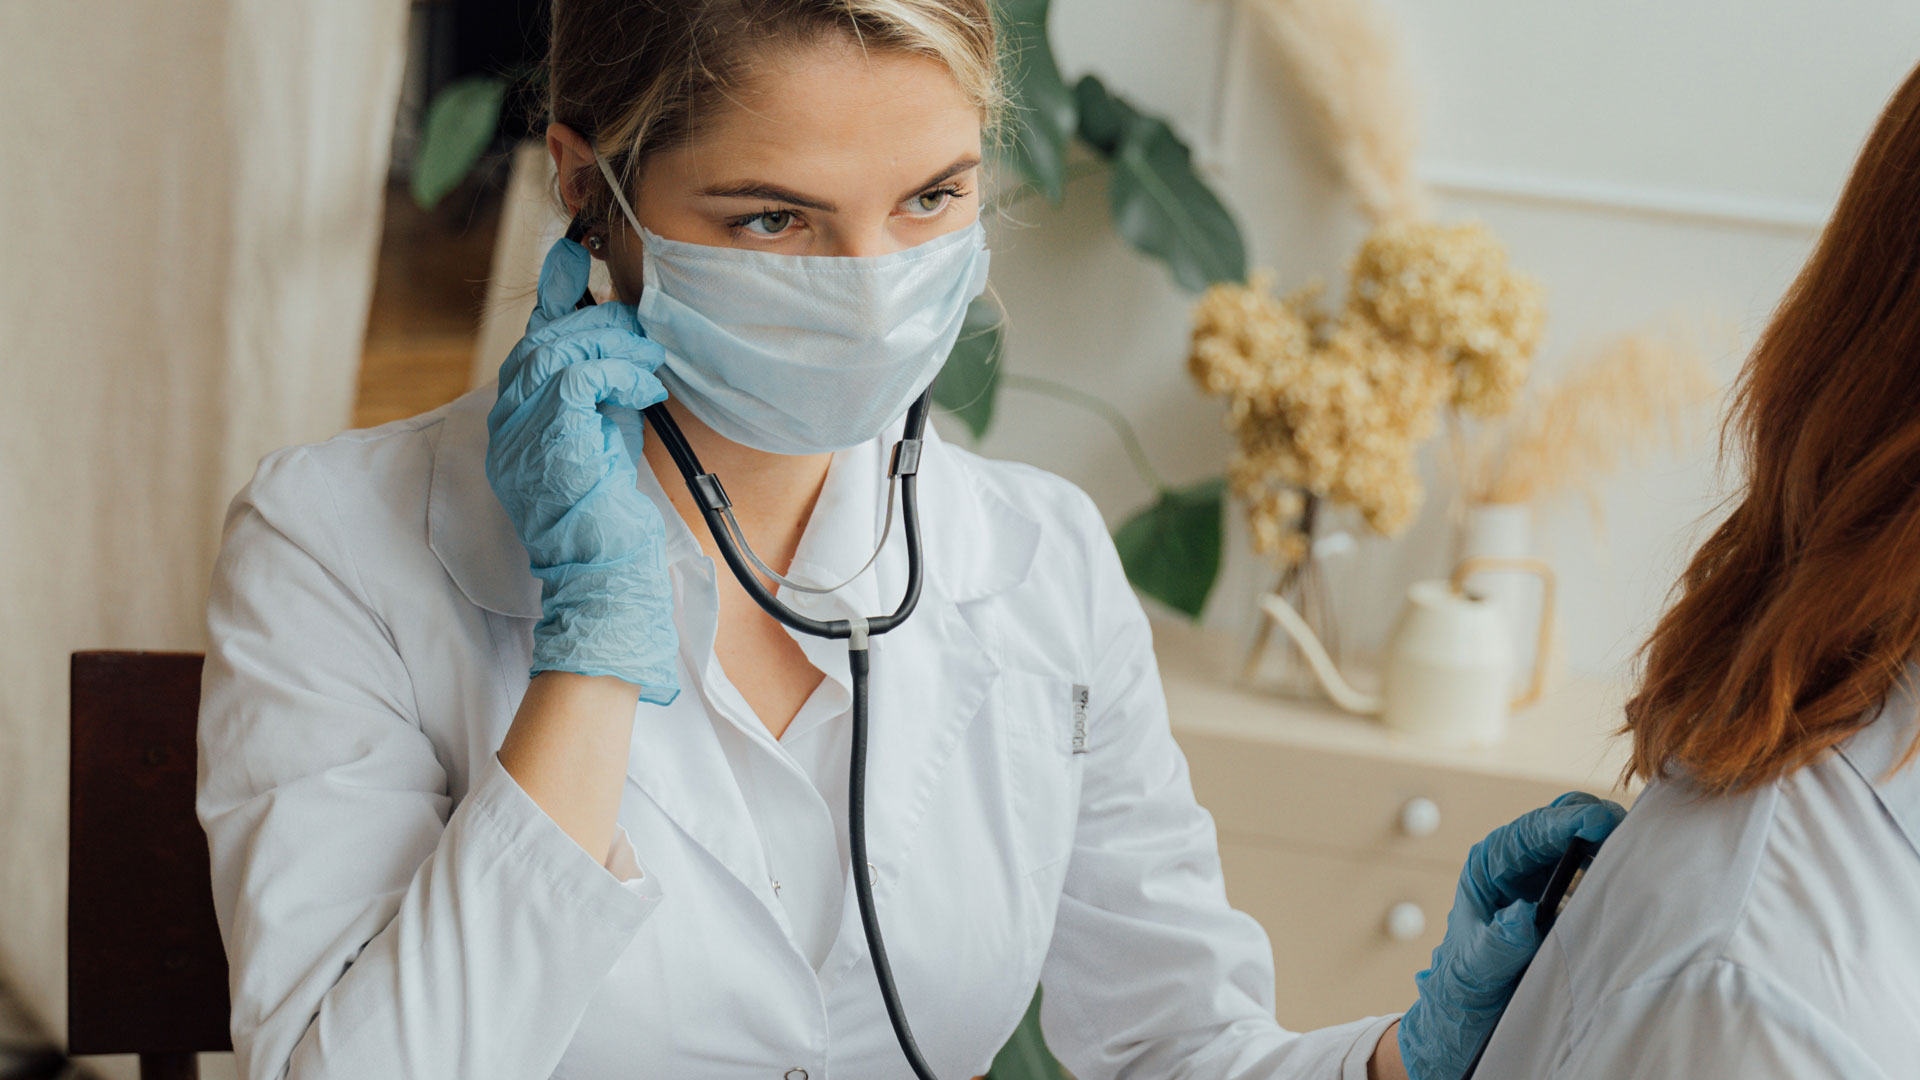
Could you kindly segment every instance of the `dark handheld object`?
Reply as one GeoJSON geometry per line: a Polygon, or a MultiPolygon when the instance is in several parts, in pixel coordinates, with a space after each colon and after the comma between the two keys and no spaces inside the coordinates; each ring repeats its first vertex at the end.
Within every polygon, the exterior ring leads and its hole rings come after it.
{"type": "Polygon", "coordinates": [[[1600,843],[1575,836],[1553,872],[1538,904],[1535,917],[1535,926],[1543,934],[1551,928],[1572,897],[1576,888],[1600,850],[1600,843]]]}
{"type": "MultiPolygon", "coordinates": [[[[1553,925],[1570,900],[1601,847],[1600,843],[1575,836],[1553,870],[1537,904],[1534,924],[1543,936],[1553,925]]],[[[1462,1080],[1472,1080],[1500,1021],[1496,1020],[1495,1027],[1489,1030],[1462,1075],[1462,1080]]]]}
{"type": "MultiPolygon", "coordinates": [[[[730,529],[726,514],[732,505],[717,475],[706,472],[663,402],[641,411],[678,467],[724,558],[742,587],[772,618],[802,633],[824,638],[848,640],[852,685],[852,724],[848,804],[850,860],[854,868],[867,865],[864,781],[868,726],[869,637],[897,629],[913,611],[921,594],[923,577],[921,541],[917,508],[917,471],[931,391],[922,394],[908,410],[902,439],[893,447],[888,476],[899,481],[908,560],[908,581],[898,607],[890,614],[855,620],[816,620],[795,611],[769,591],[753,571],[730,529]]],[[[898,1042],[917,1080],[938,1080],[917,1047],[898,996],[878,922],[870,873],[852,873],[863,927],[883,1001],[898,1042]]],[[[575,217],[565,236],[577,242],[586,234],[586,215],[575,217]]],[[[583,292],[575,310],[595,304],[590,292],[583,292]]]]}

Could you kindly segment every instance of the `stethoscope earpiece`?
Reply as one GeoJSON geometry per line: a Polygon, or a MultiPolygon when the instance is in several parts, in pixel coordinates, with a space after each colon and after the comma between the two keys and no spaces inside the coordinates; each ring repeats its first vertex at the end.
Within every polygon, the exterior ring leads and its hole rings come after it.
{"type": "Polygon", "coordinates": [[[593,218],[587,210],[582,208],[571,220],[565,234],[566,238],[575,242],[585,244],[587,236],[595,223],[593,218]]]}
{"type": "Polygon", "coordinates": [[[586,210],[582,209],[571,220],[565,234],[566,238],[582,245],[592,252],[598,254],[605,249],[607,241],[606,235],[599,227],[598,221],[586,210]]]}
{"type": "MultiPolygon", "coordinates": [[[[594,229],[595,221],[589,213],[583,209],[572,218],[564,235],[566,239],[581,243],[591,251],[599,251],[604,244],[604,238],[594,229]]],[[[597,304],[589,288],[585,288],[580,298],[576,302],[575,311],[597,304]]]]}

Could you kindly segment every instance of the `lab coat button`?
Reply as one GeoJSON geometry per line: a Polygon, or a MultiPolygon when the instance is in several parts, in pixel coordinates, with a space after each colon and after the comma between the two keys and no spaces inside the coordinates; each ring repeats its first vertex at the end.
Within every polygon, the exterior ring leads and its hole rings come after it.
{"type": "Polygon", "coordinates": [[[783,1080],[807,1080],[808,1074],[803,1068],[796,1067],[788,1069],[783,1076],[783,1080]]]}

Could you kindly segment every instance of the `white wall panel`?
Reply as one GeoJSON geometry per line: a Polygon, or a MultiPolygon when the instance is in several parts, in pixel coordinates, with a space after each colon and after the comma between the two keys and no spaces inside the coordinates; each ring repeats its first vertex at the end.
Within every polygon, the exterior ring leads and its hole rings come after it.
{"type": "Polygon", "coordinates": [[[1831,200],[1874,116],[1920,52],[1920,5],[1902,0],[1615,0],[1606,3],[1523,0],[1389,0],[1403,16],[1428,100],[1428,150],[1432,159],[1556,175],[1824,202],[1831,200]]]}

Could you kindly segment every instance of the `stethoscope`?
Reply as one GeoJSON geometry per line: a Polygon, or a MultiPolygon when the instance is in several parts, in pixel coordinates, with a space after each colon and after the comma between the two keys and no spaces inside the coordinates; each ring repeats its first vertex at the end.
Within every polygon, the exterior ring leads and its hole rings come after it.
{"type": "MultiPolygon", "coordinates": [[[[852,689],[852,720],[848,807],[850,859],[853,868],[867,866],[864,777],[868,723],[868,677],[871,667],[870,638],[898,628],[915,609],[922,590],[923,572],[917,501],[917,474],[931,390],[922,393],[907,411],[902,438],[894,444],[888,466],[889,490],[885,526],[872,557],[844,583],[828,587],[805,585],[776,574],[752,550],[731,509],[731,503],[719,478],[705,470],[663,402],[642,409],[643,416],[676,464],[717,545],[740,585],[764,611],[781,623],[810,636],[847,640],[852,689]],[[762,584],[754,569],[797,591],[814,594],[830,593],[847,585],[873,564],[892,532],[896,490],[906,539],[908,579],[901,601],[892,614],[823,621],[796,612],[762,584]]],[[[863,929],[885,1007],[899,1045],[918,1080],[938,1080],[919,1051],[898,996],[881,933],[872,890],[872,875],[854,870],[853,878],[863,929]]],[[[566,237],[579,243],[586,228],[585,214],[575,217],[566,237]]],[[[596,304],[589,289],[576,304],[576,310],[596,304]]]]}

